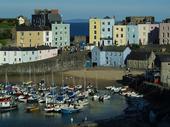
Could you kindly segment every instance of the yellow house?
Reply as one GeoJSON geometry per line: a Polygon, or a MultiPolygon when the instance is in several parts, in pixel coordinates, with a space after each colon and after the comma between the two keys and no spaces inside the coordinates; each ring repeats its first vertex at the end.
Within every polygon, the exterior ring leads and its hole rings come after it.
{"type": "Polygon", "coordinates": [[[101,27],[100,29],[101,24],[100,26],[101,22],[100,19],[95,18],[91,18],[89,21],[89,43],[91,44],[95,44],[97,47],[100,42],[101,34],[101,27]]]}
{"type": "Polygon", "coordinates": [[[114,45],[120,46],[125,45],[127,45],[126,36],[126,25],[116,25],[114,26],[113,27],[113,41],[114,45]]]}
{"type": "Polygon", "coordinates": [[[44,45],[43,38],[43,29],[39,28],[25,27],[20,27],[16,28],[16,42],[18,47],[32,47],[44,45]]]}

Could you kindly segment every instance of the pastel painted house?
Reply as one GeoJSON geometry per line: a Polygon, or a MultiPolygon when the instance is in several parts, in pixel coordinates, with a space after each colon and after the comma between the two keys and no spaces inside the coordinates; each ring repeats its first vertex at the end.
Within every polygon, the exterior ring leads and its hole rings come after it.
{"type": "Polygon", "coordinates": [[[113,45],[113,27],[115,24],[115,18],[113,17],[114,18],[106,17],[103,19],[101,19],[101,28],[100,26],[101,30],[101,36],[100,45],[105,46],[113,45]]]}
{"type": "Polygon", "coordinates": [[[114,26],[113,27],[113,41],[114,45],[120,46],[124,46],[127,45],[127,41],[126,36],[127,38],[126,31],[127,33],[126,27],[128,26],[124,25],[116,25],[114,26]]]}
{"type": "Polygon", "coordinates": [[[91,52],[92,52],[92,62],[93,66],[103,66],[118,67],[124,67],[125,65],[125,61],[127,56],[130,54],[131,50],[129,47],[121,47],[123,46],[116,47],[110,46],[106,46],[104,47],[94,47],[91,52]]]}
{"type": "Polygon", "coordinates": [[[55,23],[53,24],[52,25],[52,45],[51,45],[52,47],[63,48],[69,46],[70,46],[70,24],[66,24],[60,23],[61,24],[55,23]]]}
{"type": "Polygon", "coordinates": [[[127,30],[126,28],[127,32],[126,30],[127,36],[127,44],[139,44],[139,43],[138,39],[139,41],[138,36],[138,25],[127,25],[127,30]]]}

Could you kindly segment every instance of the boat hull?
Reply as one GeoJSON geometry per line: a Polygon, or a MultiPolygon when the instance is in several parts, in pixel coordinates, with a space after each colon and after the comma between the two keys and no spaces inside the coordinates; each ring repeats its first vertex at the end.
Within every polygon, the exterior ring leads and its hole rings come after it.
{"type": "Polygon", "coordinates": [[[16,105],[8,107],[0,107],[0,112],[7,112],[15,110],[19,109],[18,108],[18,106],[16,105]]]}

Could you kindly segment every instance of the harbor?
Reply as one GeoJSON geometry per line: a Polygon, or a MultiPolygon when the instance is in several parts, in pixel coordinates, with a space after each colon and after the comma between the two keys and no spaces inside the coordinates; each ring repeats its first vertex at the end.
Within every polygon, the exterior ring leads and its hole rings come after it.
{"type": "MultiPolygon", "coordinates": [[[[12,126],[30,126],[30,120],[31,122],[31,126],[40,126],[44,127],[48,126],[52,127],[57,126],[68,126],[72,124],[77,124],[82,123],[83,120],[88,121],[95,121],[103,119],[115,118],[114,117],[122,114],[124,109],[128,106],[127,105],[125,97],[118,94],[111,93],[110,91],[106,90],[99,90],[98,95],[102,95],[108,93],[111,97],[103,101],[99,101],[99,99],[93,100],[92,97],[94,96],[88,96],[87,98],[88,102],[86,106],[85,104],[82,109],[80,111],[76,112],[61,112],[51,111],[49,112],[45,110],[46,104],[47,103],[36,103],[38,102],[33,103],[27,101],[23,102],[20,102],[23,100],[16,100],[17,105],[18,107],[17,109],[6,112],[1,113],[1,121],[1,125],[3,125],[3,127],[12,126]],[[37,109],[33,109],[36,107],[32,107],[33,110],[28,110],[28,106],[31,106],[36,104],[39,108],[37,109]]],[[[61,101],[60,104],[62,104],[61,101]]]]}

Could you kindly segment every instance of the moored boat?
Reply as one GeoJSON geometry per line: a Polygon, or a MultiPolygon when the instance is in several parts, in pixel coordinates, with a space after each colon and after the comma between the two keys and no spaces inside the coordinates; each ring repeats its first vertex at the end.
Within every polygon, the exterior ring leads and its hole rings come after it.
{"type": "Polygon", "coordinates": [[[35,112],[40,110],[38,106],[32,105],[34,106],[30,106],[26,107],[26,111],[29,112],[35,112]]]}
{"type": "Polygon", "coordinates": [[[16,110],[18,107],[14,100],[11,96],[2,96],[4,97],[0,97],[0,112],[6,112],[14,110],[16,110]]]}

